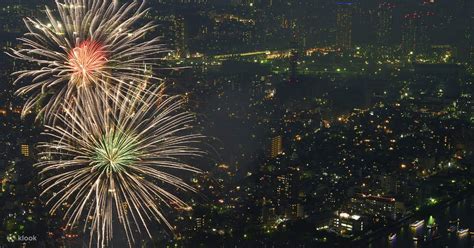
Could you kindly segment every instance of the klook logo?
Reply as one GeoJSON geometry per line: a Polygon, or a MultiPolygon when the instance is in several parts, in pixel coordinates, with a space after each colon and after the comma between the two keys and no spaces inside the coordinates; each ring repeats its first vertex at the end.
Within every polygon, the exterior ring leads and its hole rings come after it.
{"type": "Polygon", "coordinates": [[[8,242],[32,242],[37,241],[37,236],[35,235],[29,236],[23,235],[19,235],[21,236],[7,238],[8,242]]]}
{"type": "Polygon", "coordinates": [[[37,237],[36,235],[30,236],[26,236],[22,235],[18,237],[17,241],[24,242],[28,242],[37,241],[37,237]]]}

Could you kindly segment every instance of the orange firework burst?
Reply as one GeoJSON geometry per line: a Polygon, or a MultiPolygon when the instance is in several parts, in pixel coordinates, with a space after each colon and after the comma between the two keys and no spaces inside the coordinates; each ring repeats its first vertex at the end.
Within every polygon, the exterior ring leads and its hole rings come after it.
{"type": "Polygon", "coordinates": [[[73,48],[69,54],[67,64],[70,68],[72,72],[71,80],[79,86],[88,84],[92,82],[96,82],[98,78],[98,72],[102,71],[105,65],[107,60],[103,47],[100,43],[88,40],[79,44],[77,47],[73,48]]]}
{"type": "Polygon", "coordinates": [[[54,123],[54,113],[61,111],[61,102],[79,98],[90,98],[94,92],[106,90],[121,84],[127,84],[134,86],[146,85],[149,78],[158,79],[150,69],[160,64],[167,51],[161,43],[159,38],[153,38],[149,40],[142,39],[156,27],[153,23],[139,22],[149,11],[145,7],[145,1],[135,0],[127,4],[122,1],[102,0],[55,0],[57,11],[46,8],[46,17],[41,20],[30,18],[25,18],[25,23],[28,31],[20,40],[21,46],[10,50],[8,54],[17,59],[30,62],[33,66],[14,72],[16,82],[24,84],[17,90],[16,94],[28,97],[22,112],[22,116],[40,108],[37,117],[43,116],[45,123],[54,123]]]}

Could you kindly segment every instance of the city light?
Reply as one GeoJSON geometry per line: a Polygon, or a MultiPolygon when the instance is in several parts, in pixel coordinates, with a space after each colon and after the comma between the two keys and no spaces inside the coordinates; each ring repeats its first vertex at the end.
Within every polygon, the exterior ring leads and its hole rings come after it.
{"type": "Polygon", "coordinates": [[[470,214],[474,182],[472,138],[474,134],[474,42],[472,17],[474,2],[467,0],[378,1],[250,0],[54,0],[5,0],[0,3],[0,43],[6,53],[0,63],[0,187],[0,240],[13,247],[87,246],[92,247],[374,247],[405,244],[458,246],[473,234],[470,214]]]}

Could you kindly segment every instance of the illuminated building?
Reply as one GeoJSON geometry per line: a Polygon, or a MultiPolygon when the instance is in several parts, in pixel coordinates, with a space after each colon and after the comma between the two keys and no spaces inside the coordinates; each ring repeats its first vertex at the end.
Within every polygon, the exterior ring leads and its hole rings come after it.
{"type": "Polygon", "coordinates": [[[392,35],[393,15],[393,8],[396,7],[392,4],[387,2],[383,2],[379,4],[377,14],[378,23],[377,24],[377,33],[376,31],[377,39],[377,43],[380,45],[388,45],[392,39],[392,35]]]}
{"type": "MultiPolygon", "coordinates": [[[[290,196],[291,191],[290,184],[290,180],[289,176],[285,175],[281,176],[278,176],[277,178],[277,182],[278,182],[276,190],[278,198],[278,200],[284,199],[288,199],[290,196]]],[[[279,202],[278,205],[280,205],[279,202]]]]}
{"type": "Polygon", "coordinates": [[[464,0],[463,7],[463,13],[462,13],[464,32],[463,37],[460,42],[460,55],[461,59],[465,61],[468,60],[472,60],[474,57],[474,4],[472,0],[464,0]]]}
{"type": "Polygon", "coordinates": [[[337,30],[336,37],[336,47],[343,49],[347,49],[351,48],[352,44],[352,2],[337,2],[336,22],[336,26],[337,30]]]}
{"type": "Polygon", "coordinates": [[[30,148],[28,144],[21,144],[20,149],[21,154],[25,157],[30,157],[30,148]]]}
{"type": "Polygon", "coordinates": [[[291,204],[291,210],[292,210],[291,214],[293,218],[303,218],[304,216],[304,209],[303,205],[299,203],[294,203],[296,204],[291,204]]]}
{"type": "Polygon", "coordinates": [[[364,230],[364,223],[363,218],[359,215],[351,215],[347,213],[344,212],[340,212],[332,221],[332,226],[336,232],[337,231],[339,234],[348,235],[360,232],[364,230]]]}
{"type": "Polygon", "coordinates": [[[390,198],[378,196],[362,194],[358,194],[351,198],[350,206],[349,208],[352,213],[356,213],[371,217],[375,219],[390,220],[395,220],[397,217],[397,212],[403,208],[394,198],[390,198]]]}
{"type": "Polygon", "coordinates": [[[186,26],[184,18],[181,16],[176,16],[174,20],[174,30],[173,30],[175,35],[174,39],[174,43],[177,56],[182,57],[186,57],[188,56],[187,37],[186,30],[186,26]]]}
{"type": "Polygon", "coordinates": [[[402,47],[405,51],[416,52],[424,49],[429,46],[428,27],[427,22],[427,18],[434,14],[431,12],[414,12],[408,14],[404,16],[403,20],[402,33],[402,47]]]}
{"type": "Polygon", "coordinates": [[[204,227],[205,223],[204,217],[198,217],[196,218],[195,219],[195,230],[200,230],[204,227]]]}
{"type": "Polygon", "coordinates": [[[282,154],[283,152],[282,136],[280,135],[275,137],[271,139],[270,157],[273,158],[274,158],[282,154]]]}

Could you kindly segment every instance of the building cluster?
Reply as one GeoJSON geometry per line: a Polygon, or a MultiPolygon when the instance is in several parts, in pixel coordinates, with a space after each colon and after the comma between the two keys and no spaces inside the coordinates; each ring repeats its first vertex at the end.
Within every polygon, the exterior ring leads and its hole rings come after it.
{"type": "Polygon", "coordinates": [[[352,50],[357,46],[363,47],[368,46],[394,50],[401,54],[427,54],[444,47],[452,51],[452,55],[464,61],[472,61],[474,53],[472,32],[474,23],[473,4],[470,0],[402,1],[394,0],[374,1],[370,0],[360,1],[329,1],[321,0],[287,1],[283,0],[255,1],[159,1],[159,6],[150,17],[162,23],[160,30],[164,34],[164,38],[170,42],[178,57],[191,57],[210,54],[237,53],[248,51],[259,51],[270,48],[279,50],[291,48],[304,49],[316,47],[331,47],[344,51],[352,50]]]}
{"type": "MultiPolygon", "coordinates": [[[[255,0],[149,0],[151,10],[147,17],[158,24],[150,36],[162,36],[171,51],[162,61],[166,66],[183,68],[179,70],[164,70],[163,76],[169,91],[183,94],[190,110],[195,112],[201,132],[208,136],[209,157],[195,165],[208,172],[188,179],[200,194],[187,196],[192,208],[164,210],[177,231],[174,239],[159,225],[151,227],[154,239],[143,243],[159,245],[205,245],[212,247],[240,244],[247,247],[288,245],[307,244],[317,247],[322,244],[348,242],[380,228],[384,228],[407,216],[445,201],[471,187],[474,139],[474,81],[472,28],[473,22],[472,0],[399,1],[255,0]]],[[[30,189],[37,188],[32,164],[40,159],[35,147],[42,138],[34,125],[34,115],[21,120],[19,114],[22,98],[14,97],[11,72],[29,67],[0,54],[0,79],[6,84],[0,84],[0,128],[7,131],[0,138],[0,209],[0,244],[9,235],[41,234],[40,239],[49,244],[79,241],[86,237],[79,231],[65,234],[56,215],[48,214],[39,193],[30,189]]],[[[0,4],[0,43],[4,50],[17,45],[15,38],[25,31],[17,21],[23,16],[41,16],[37,1],[16,0],[0,4]]]]}

